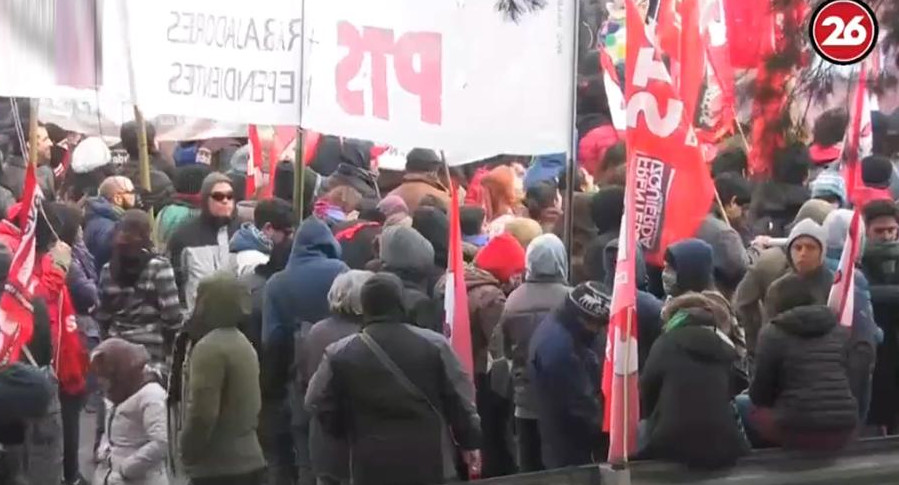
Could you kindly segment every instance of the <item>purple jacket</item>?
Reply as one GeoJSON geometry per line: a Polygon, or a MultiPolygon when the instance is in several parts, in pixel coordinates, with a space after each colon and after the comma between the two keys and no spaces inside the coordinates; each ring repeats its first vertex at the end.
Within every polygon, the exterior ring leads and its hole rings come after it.
{"type": "Polygon", "coordinates": [[[89,315],[97,306],[99,302],[97,283],[98,277],[94,259],[83,242],[79,241],[72,246],[72,263],[67,276],[67,285],[70,292],[75,310],[77,315],[89,315]]]}

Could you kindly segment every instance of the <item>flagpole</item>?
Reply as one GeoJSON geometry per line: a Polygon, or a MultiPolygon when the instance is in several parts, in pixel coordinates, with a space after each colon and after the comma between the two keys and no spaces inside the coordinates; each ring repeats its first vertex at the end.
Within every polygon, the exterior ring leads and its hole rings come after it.
{"type": "Polygon", "coordinates": [[[293,199],[294,207],[298,221],[302,221],[304,212],[305,184],[305,132],[303,128],[303,107],[305,91],[305,63],[306,41],[306,4],[305,0],[301,0],[301,29],[300,33],[301,41],[300,72],[299,95],[299,122],[296,132],[296,138],[293,186],[294,201],[293,199]]]}
{"type": "Polygon", "coordinates": [[[571,262],[572,258],[574,209],[573,199],[574,193],[574,184],[576,179],[578,142],[577,138],[577,108],[578,64],[580,2],[572,2],[574,11],[572,15],[572,49],[571,68],[572,76],[569,97],[569,116],[568,139],[570,144],[567,163],[566,175],[566,189],[565,198],[566,204],[563,222],[563,233],[568,265],[568,278],[570,282],[572,275],[572,267],[571,262]]]}
{"type": "Polygon", "coordinates": [[[151,184],[149,160],[147,132],[145,119],[142,113],[136,104],[132,106],[138,130],[138,141],[140,180],[142,188],[148,193],[151,191],[151,184]]]}
{"type": "Polygon", "coordinates": [[[29,125],[27,163],[36,164],[36,160],[38,155],[38,145],[37,138],[39,103],[39,99],[35,98],[31,98],[29,104],[29,125]]]}
{"type": "MultiPolygon", "coordinates": [[[[622,439],[623,447],[623,461],[620,466],[626,469],[628,466],[629,434],[629,407],[627,404],[629,401],[629,387],[628,376],[624,376],[622,390],[623,398],[623,403],[626,403],[623,407],[623,427],[624,431],[622,439]]],[[[624,358],[626,363],[630,362],[631,345],[629,345],[632,331],[633,319],[633,312],[628,309],[627,312],[624,350],[625,354],[624,358]]]]}

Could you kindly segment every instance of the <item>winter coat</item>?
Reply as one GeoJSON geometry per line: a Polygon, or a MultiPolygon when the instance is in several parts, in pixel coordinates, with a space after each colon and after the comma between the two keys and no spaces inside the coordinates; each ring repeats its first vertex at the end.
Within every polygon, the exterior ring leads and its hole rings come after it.
{"type": "Polygon", "coordinates": [[[147,384],[136,393],[118,405],[113,405],[109,400],[105,402],[107,409],[105,431],[98,450],[99,461],[94,476],[94,483],[110,485],[169,485],[165,462],[168,450],[168,433],[167,424],[166,391],[156,382],[147,384]]]}
{"type": "MultiPolygon", "coordinates": [[[[300,382],[297,387],[302,390],[295,404],[302,407],[306,389],[325,355],[325,351],[328,346],[360,331],[362,327],[361,317],[352,317],[345,315],[336,315],[314,324],[304,340],[296,340],[302,348],[296,348],[296,355],[302,355],[303,367],[297,371],[300,382]]],[[[309,450],[313,472],[318,476],[323,475],[342,480],[349,480],[349,448],[346,440],[335,437],[323,429],[321,422],[313,418],[310,422],[309,437],[309,450]]],[[[304,411],[296,410],[294,414],[306,413],[304,411]]]]}
{"type": "Polygon", "coordinates": [[[78,315],[89,315],[97,306],[99,302],[98,291],[99,278],[94,258],[82,242],[78,242],[72,246],[72,262],[67,275],[67,283],[75,310],[78,315]]]}
{"type": "Polygon", "coordinates": [[[706,308],[693,307],[676,311],[667,322],[669,326],[683,318],[676,327],[669,329],[660,336],[651,351],[645,367],[641,372],[640,385],[643,412],[649,415],[647,423],[647,443],[643,451],[645,457],[671,460],[691,466],[706,468],[718,468],[730,466],[749,451],[748,443],[741,431],[732,398],[741,390],[734,387],[733,368],[739,357],[732,343],[718,328],[723,324],[706,308]]]}
{"type": "Polygon", "coordinates": [[[362,485],[391,483],[396,485],[452,482],[455,478],[454,451],[450,434],[461,449],[468,450],[479,449],[481,440],[479,419],[474,404],[474,389],[444,335],[387,319],[367,322],[365,330],[442,415],[442,420],[422,398],[412,395],[378,359],[357,334],[343,339],[327,348],[324,359],[312,379],[306,397],[306,407],[331,435],[348,440],[350,450],[350,468],[353,484],[362,485]]]}
{"type": "Polygon", "coordinates": [[[414,213],[423,198],[428,195],[432,195],[448,207],[450,201],[448,189],[443,184],[435,175],[422,173],[407,173],[404,177],[401,185],[388,194],[398,196],[403,199],[407,206],[410,214],[414,213]]]}
{"type": "Polygon", "coordinates": [[[360,220],[338,232],[335,232],[335,237],[340,244],[341,248],[342,259],[350,269],[363,269],[367,263],[377,257],[375,240],[376,241],[382,230],[381,225],[375,222],[363,221],[360,220]]]}
{"type": "Polygon", "coordinates": [[[697,231],[695,237],[706,242],[713,248],[714,270],[716,285],[718,289],[725,290],[727,294],[732,293],[743,277],[749,267],[749,257],[738,232],[722,220],[710,213],[703,221],[697,231]]]}
{"type": "Polygon", "coordinates": [[[182,382],[186,399],[183,419],[184,427],[180,437],[180,455],[187,475],[191,478],[240,475],[263,469],[265,462],[256,432],[261,404],[258,360],[251,344],[237,327],[249,312],[249,295],[233,276],[220,274],[202,281],[198,290],[196,311],[184,327],[191,339],[195,342],[185,363],[186,373],[182,382]]]}
{"type": "Polygon", "coordinates": [[[148,209],[152,208],[157,213],[161,212],[165,206],[169,204],[174,193],[174,186],[172,182],[174,175],[174,165],[164,167],[170,172],[167,173],[161,169],[161,165],[165,163],[157,154],[151,154],[150,178],[151,188],[150,192],[145,191],[141,182],[140,169],[140,163],[136,160],[132,160],[121,166],[120,174],[130,179],[139,192],[142,203],[148,209]]]}
{"type": "Polygon", "coordinates": [[[533,387],[541,441],[542,461],[548,469],[582,465],[605,460],[599,451],[603,449],[602,426],[602,404],[599,399],[602,374],[601,356],[595,351],[598,336],[586,330],[564,303],[547,315],[535,330],[530,342],[527,373],[533,387]]]}
{"type": "Polygon", "coordinates": [[[276,329],[289,330],[290,335],[303,322],[312,324],[326,318],[329,314],[327,295],[336,276],[348,270],[347,265],[340,260],[340,247],[326,224],[314,217],[310,217],[302,224],[295,236],[292,251],[286,268],[269,279],[264,294],[262,339],[265,346],[276,329]]]}
{"type": "Polygon", "coordinates": [[[175,274],[167,259],[156,255],[148,263],[139,276],[135,285],[130,287],[122,287],[112,276],[109,263],[101,271],[99,283],[100,305],[94,317],[106,335],[119,337],[131,342],[144,345],[155,360],[161,361],[169,354],[171,343],[181,323],[182,316],[175,279],[175,274]]]}
{"type": "Polygon", "coordinates": [[[748,391],[753,405],[773,408],[776,423],[781,429],[793,431],[832,431],[853,429],[858,423],[858,405],[851,391],[847,368],[847,346],[849,339],[849,330],[839,325],[833,312],[825,306],[807,306],[793,309],[776,316],[761,332],[756,350],[754,378],[748,391]]]}
{"type": "Polygon", "coordinates": [[[750,353],[754,353],[758,335],[761,330],[763,323],[768,321],[769,317],[765,311],[764,302],[768,290],[774,282],[788,273],[790,268],[784,247],[773,247],[762,251],[759,257],[749,269],[733,295],[733,308],[746,332],[747,345],[750,353]]]}
{"type": "Polygon", "coordinates": [[[113,247],[114,232],[123,211],[101,196],[87,199],[85,211],[84,240],[86,246],[95,260],[97,274],[101,271],[103,267],[111,258],[113,247]]]}
{"type": "MultiPolygon", "coordinates": [[[[24,159],[20,156],[12,156],[4,159],[2,173],[0,173],[0,184],[10,190],[16,201],[21,200],[24,190],[24,186],[26,167],[24,159]]],[[[52,169],[46,165],[37,166],[36,175],[37,181],[45,197],[54,198],[55,190],[55,176],[52,169]]]]}
{"type": "Polygon", "coordinates": [[[231,238],[229,245],[229,249],[231,253],[236,253],[235,264],[236,262],[236,276],[241,277],[254,271],[257,266],[268,262],[273,242],[251,223],[244,223],[236,233],[231,238]]]}
{"type": "MultiPolygon", "coordinates": [[[[184,294],[188,275],[188,269],[183,267],[183,250],[190,248],[196,251],[205,253],[216,254],[220,252],[218,237],[221,227],[212,217],[202,214],[189,220],[177,227],[169,240],[167,248],[170,261],[175,272],[177,284],[180,292],[184,294]]],[[[231,220],[227,225],[227,232],[229,240],[239,228],[239,223],[235,220],[231,220]]],[[[208,257],[212,260],[213,256],[208,257]]]]}
{"type": "Polygon", "coordinates": [[[883,342],[878,346],[873,379],[872,399],[869,416],[871,423],[889,426],[896,422],[896,409],[899,409],[899,242],[867,244],[862,259],[862,267],[870,283],[870,292],[875,321],[882,330],[884,335],[883,342]]]}
{"type": "Polygon", "coordinates": [[[387,228],[382,232],[379,247],[381,266],[380,270],[394,274],[400,278],[404,287],[402,298],[408,321],[420,327],[442,333],[444,322],[442,314],[443,301],[433,297],[433,290],[439,277],[435,277],[435,251],[432,245],[421,233],[411,228],[395,226],[387,228]]]}
{"type": "Polygon", "coordinates": [[[794,219],[802,206],[810,197],[810,193],[807,187],[773,181],[769,181],[759,185],[753,195],[749,213],[753,235],[768,235],[774,237],[786,237],[788,233],[788,226],[794,219]]]}

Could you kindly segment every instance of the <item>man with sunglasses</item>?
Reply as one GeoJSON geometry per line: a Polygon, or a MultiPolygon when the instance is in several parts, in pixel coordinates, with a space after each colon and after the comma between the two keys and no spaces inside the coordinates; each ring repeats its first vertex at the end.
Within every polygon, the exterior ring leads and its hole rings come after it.
{"type": "Polygon", "coordinates": [[[194,296],[195,283],[216,269],[228,264],[223,258],[228,258],[229,250],[228,244],[231,238],[239,228],[235,213],[235,195],[232,181],[226,176],[220,173],[212,173],[205,178],[201,187],[201,213],[176,229],[172,235],[168,245],[170,260],[175,271],[183,302],[191,309],[194,296]]]}

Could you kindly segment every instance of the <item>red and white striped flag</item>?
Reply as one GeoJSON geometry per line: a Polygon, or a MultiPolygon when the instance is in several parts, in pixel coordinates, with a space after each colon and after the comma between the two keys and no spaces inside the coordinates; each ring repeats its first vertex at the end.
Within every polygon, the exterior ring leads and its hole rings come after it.
{"type": "Polygon", "coordinates": [[[28,163],[24,183],[23,206],[18,215],[22,238],[14,253],[9,272],[0,301],[0,369],[17,361],[22,347],[30,341],[33,333],[33,307],[31,303],[34,293],[36,281],[33,277],[35,262],[35,231],[40,201],[42,197],[36,182],[34,163],[28,163]]]}
{"type": "Polygon", "coordinates": [[[250,155],[247,160],[247,171],[245,187],[245,199],[250,200],[254,199],[259,188],[264,182],[261,169],[263,161],[262,148],[257,125],[249,125],[248,132],[250,155]]]}
{"type": "MultiPolygon", "coordinates": [[[[856,196],[866,191],[861,178],[861,159],[871,154],[873,145],[869,96],[866,84],[867,80],[867,68],[864,63],[859,72],[859,76],[854,95],[850,121],[843,147],[842,157],[843,173],[846,183],[848,198],[853,201],[861,200],[856,196]]],[[[855,266],[860,253],[863,228],[860,212],[862,208],[856,205],[852,217],[838,268],[828,299],[828,305],[837,315],[842,326],[851,327],[854,312],[855,266]]]]}
{"type": "Polygon", "coordinates": [[[626,129],[626,110],[622,88],[616,72],[614,63],[607,51],[603,47],[599,47],[599,59],[603,74],[603,78],[604,88],[607,98],[613,125],[618,132],[621,137],[626,129]]]}
{"type": "Polygon", "coordinates": [[[444,330],[463,367],[469,376],[473,376],[473,363],[472,342],[467,291],[464,276],[464,264],[460,223],[458,193],[455,187],[451,185],[451,201],[449,209],[449,249],[444,306],[445,310],[445,323],[444,330]]]}

